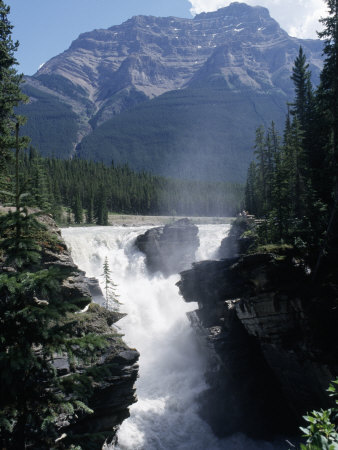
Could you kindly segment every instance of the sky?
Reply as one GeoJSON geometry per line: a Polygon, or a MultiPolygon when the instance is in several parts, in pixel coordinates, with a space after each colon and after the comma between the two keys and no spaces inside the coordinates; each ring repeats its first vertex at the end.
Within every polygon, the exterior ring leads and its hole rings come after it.
{"type": "MultiPolygon", "coordinates": [[[[13,38],[19,41],[20,46],[16,56],[19,63],[18,71],[30,76],[38,70],[39,66],[68,48],[73,40],[77,38],[80,33],[90,31],[96,28],[107,28],[111,26],[120,24],[135,15],[172,16],[187,18],[192,18],[195,14],[212,11],[229,5],[233,0],[56,0],[4,0],[11,7],[10,22],[14,25],[13,38]]],[[[302,38],[316,38],[316,30],[320,30],[319,18],[326,15],[325,0],[246,0],[247,4],[254,6],[259,5],[267,7],[272,15],[289,34],[302,38]]]]}

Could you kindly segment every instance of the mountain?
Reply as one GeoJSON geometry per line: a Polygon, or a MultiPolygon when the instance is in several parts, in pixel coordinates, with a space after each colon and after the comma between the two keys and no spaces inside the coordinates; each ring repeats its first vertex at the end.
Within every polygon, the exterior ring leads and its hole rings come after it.
{"type": "Polygon", "coordinates": [[[63,157],[75,155],[105,162],[126,163],[136,170],[149,170],[162,175],[235,181],[243,180],[252,154],[252,145],[255,128],[261,124],[269,125],[273,119],[279,127],[283,126],[287,102],[293,98],[293,87],[290,77],[292,66],[301,44],[306,54],[316,84],[322,65],[322,43],[317,40],[302,40],[290,37],[269,14],[267,9],[236,2],[215,12],[198,14],[194,19],[160,18],[149,16],[136,16],[118,26],[81,34],[66,51],[50,60],[32,77],[27,77],[24,89],[32,100],[19,110],[28,116],[26,131],[42,153],[63,157]]]}

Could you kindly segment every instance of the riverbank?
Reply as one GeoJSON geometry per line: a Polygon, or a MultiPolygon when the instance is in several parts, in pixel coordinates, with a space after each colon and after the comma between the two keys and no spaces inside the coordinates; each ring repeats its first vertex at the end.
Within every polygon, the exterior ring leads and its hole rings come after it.
{"type": "MultiPolygon", "coordinates": [[[[160,226],[170,224],[180,219],[186,218],[190,219],[192,223],[196,225],[216,224],[230,224],[234,218],[232,217],[207,217],[171,216],[149,216],[120,214],[109,214],[108,219],[108,225],[113,226],[133,227],[144,226],[160,226]]],[[[87,223],[75,224],[73,223],[69,224],[59,224],[59,228],[78,227],[89,227],[98,226],[95,224],[85,224],[87,223]]]]}
{"type": "MultiPolygon", "coordinates": [[[[157,226],[170,224],[182,218],[189,218],[195,225],[212,224],[229,224],[235,217],[200,217],[178,216],[166,216],[144,215],[134,215],[122,214],[108,213],[108,224],[112,226],[157,226]]],[[[62,223],[57,225],[61,228],[66,227],[77,227],[96,226],[96,224],[88,224],[84,223],[78,224],[71,223],[71,224],[62,223]]],[[[0,214],[8,212],[10,210],[14,210],[14,207],[5,207],[0,204],[0,214]]],[[[66,214],[64,214],[64,220],[66,220],[66,214]]]]}
{"type": "Polygon", "coordinates": [[[109,214],[108,219],[109,225],[118,226],[156,226],[169,224],[173,222],[186,217],[190,219],[194,224],[226,224],[230,223],[234,219],[231,217],[198,217],[176,216],[155,216],[133,215],[113,214],[109,214]]]}

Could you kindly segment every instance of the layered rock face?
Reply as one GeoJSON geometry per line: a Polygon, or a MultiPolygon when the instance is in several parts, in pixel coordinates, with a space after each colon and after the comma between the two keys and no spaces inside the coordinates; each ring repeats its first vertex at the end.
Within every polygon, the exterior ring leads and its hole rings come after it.
{"type": "MultiPolygon", "coordinates": [[[[74,420],[60,423],[61,431],[71,438],[70,442],[79,444],[84,449],[100,449],[105,441],[110,442],[114,441],[119,426],[129,415],[129,407],[137,401],[134,385],[138,375],[138,362],[139,354],[135,349],[131,349],[122,341],[121,337],[111,326],[124,315],[107,310],[91,302],[87,311],[83,314],[80,322],[75,324],[76,332],[80,334],[87,333],[103,334],[109,336],[109,346],[103,351],[98,361],[91,368],[98,374],[91,385],[91,394],[87,405],[93,410],[92,414],[82,416],[74,420]]],[[[71,370],[66,359],[59,358],[56,363],[60,376],[67,376],[71,370]]],[[[75,370],[80,373],[89,366],[77,366],[75,370]]],[[[69,441],[66,437],[65,444],[69,441]]]]}
{"type": "MultiPolygon", "coordinates": [[[[172,90],[180,89],[213,78],[221,77],[230,89],[253,89],[264,92],[273,89],[280,89],[287,94],[291,94],[290,69],[301,41],[288,36],[270,16],[266,8],[249,6],[243,3],[232,3],[229,7],[223,8],[216,12],[199,14],[193,19],[182,19],[173,17],[163,18],[148,16],[136,16],[120,25],[114,26],[106,30],[101,29],[81,34],[65,52],[51,59],[34,75],[33,81],[61,94],[89,104],[95,113],[100,110],[99,122],[127,107],[133,96],[136,102],[143,98],[151,98],[172,90]],[[51,77],[62,77],[65,83],[58,86],[51,82],[51,77]],[[73,96],[69,94],[73,85],[73,96]],[[140,97],[134,96],[137,91],[140,97]]],[[[321,66],[321,44],[308,40],[302,43],[315,71],[321,66]]]]}
{"type": "Polygon", "coordinates": [[[177,273],[190,267],[195,258],[195,253],[199,246],[198,229],[189,219],[182,219],[163,227],[152,228],[142,235],[138,236],[135,243],[136,247],[146,255],[146,263],[149,271],[153,273],[160,271],[166,276],[177,273]]]}
{"type": "Polygon", "coordinates": [[[186,301],[197,301],[200,309],[190,315],[191,320],[209,347],[217,363],[211,364],[208,375],[211,387],[202,402],[204,411],[209,403],[216,402],[220,415],[206,414],[207,418],[218,434],[223,435],[235,431],[244,431],[266,437],[266,423],[271,431],[280,433],[292,430],[292,426],[298,423],[307,411],[330,405],[325,391],[331,380],[337,376],[338,333],[336,325],[338,319],[336,289],[332,286],[325,289],[312,285],[306,272],[291,255],[255,254],[217,261],[207,261],[195,264],[192,270],[182,272],[179,288],[186,301]],[[234,406],[235,413],[229,412],[229,403],[236,405],[237,400],[241,406],[241,412],[234,406]]]}

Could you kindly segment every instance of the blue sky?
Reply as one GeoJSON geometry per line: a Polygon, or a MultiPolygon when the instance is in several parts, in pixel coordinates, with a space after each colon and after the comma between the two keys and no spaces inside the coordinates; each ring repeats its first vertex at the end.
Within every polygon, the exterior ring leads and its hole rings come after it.
{"type": "MultiPolygon", "coordinates": [[[[77,38],[80,33],[92,30],[96,28],[107,28],[121,23],[135,15],[171,16],[192,18],[194,13],[199,13],[203,11],[212,11],[230,4],[234,0],[4,0],[11,8],[10,20],[14,27],[13,37],[21,42],[16,56],[20,64],[18,70],[28,75],[35,73],[40,65],[52,57],[67,49],[73,40],[77,38]]],[[[289,34],[304,38],[316,38],[316,32],[320,27],[318,20],[322,16],[327,15],[324,0],[246,0],[247,4],[264,6],[269,9],[271,14],[289,34]]]]}

